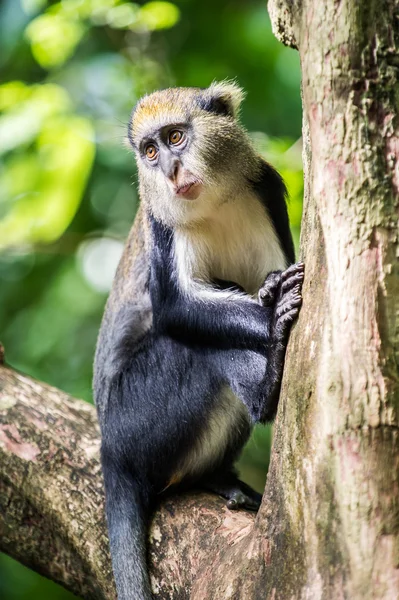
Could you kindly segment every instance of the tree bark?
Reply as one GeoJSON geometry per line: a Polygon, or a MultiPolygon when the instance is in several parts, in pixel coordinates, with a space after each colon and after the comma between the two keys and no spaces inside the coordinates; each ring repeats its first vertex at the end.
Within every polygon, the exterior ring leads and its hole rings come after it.
{"type": "Polygon", "coordinates": [[[398,76],[399,6],[397,0],[346,0],[304,1],[270,0],[269,6],[275,33],[284,42],[299,48],[303,80],[305,198],[301,246],[306,269],[304,307],[290,344],[266,498],[262,508],[264,535],[271,545],[271,558],[267,576],[267,597],[320,599],[393,599],[399,596],[399,435],[398,423],[399,279],[398,211],[399,207],[399,97],[398,76]]]}
{"type": "MultiPolygon", "coordinates": [[[[218,498],[201,494],[166,500],[155,516],[151,532],[152,582],[158,598],[227,599],[390,600],[398,597],[399,583],[399,227],[399,98],[398,75],[399,6],[396,0],[270,0],[269,7],[277,37],[300,52],[303,78],[305,192],[301,248],[306,267],[303,308],[289,344],[269,474],[261,508],[256,518],[244,512],[230,513],[218,498]]],[[[94,408],[2,367],[0,373],[0,548],[86,598],[114,598],[103,512],[102,486],[98,458],[98,434],[94,408]]]]}

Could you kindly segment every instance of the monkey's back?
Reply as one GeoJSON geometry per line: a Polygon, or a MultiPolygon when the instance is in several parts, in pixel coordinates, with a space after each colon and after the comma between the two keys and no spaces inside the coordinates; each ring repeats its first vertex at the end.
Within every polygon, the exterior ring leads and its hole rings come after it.
{"type": "Polygon", "coordinates": [[[122,339],[131,346],[132,350],[136,340],[141,337],[150,329],[152,321],[152,312],[149,291],[150,260],[149,253],[149,228],[144,209],[140,206],[126,242],[125,247],[117,268],[109,297],[107,301],[97,342],[94,364],[94,375],[93,379],[94,399],[100,413],[104,406],[104,401],[109,382],[115,372],[120,368],[119,361],[122,339]],[[132,328],[132,314],[136,315],[133,321],[137,326],[132,328]]]}

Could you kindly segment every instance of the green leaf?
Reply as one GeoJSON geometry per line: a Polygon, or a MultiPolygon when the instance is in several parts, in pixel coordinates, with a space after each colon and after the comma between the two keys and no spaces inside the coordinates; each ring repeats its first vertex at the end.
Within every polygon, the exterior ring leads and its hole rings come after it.
{"type": "Polygon", "coordinates": [[[74,52],[77,45],[85,33],[85,28],[81,22],[73,19],[68,18],[60,13],[56,14],[45,14],[38,17],[31,22],[26,29],[26,35],[31,45],[32,54],[38,63],[43,67],[48,69],[62,65],[74,52]]]}
{"type": "Polygon", "coordinates": [[[0,248],[36,242],[49,243],[60,237],[70,223],[80,204],[92,166],[95,150],[93,129],[90,121],[81,117],[66,115],[48,119],[37,140],[38,165],[41,169],[39,180],[34,187],[25,189],[23,194],[20,186],[12,191],[20,193],[5,216],[0,222],[0,248]]]}
{"type": "Polygon", "coordinates": [[[17,104],[25,100],[30,96],[32,92],[32,88],[28,86],[21,81],[15,81],[8,82],[0,86],[0,112],[11,108],[17,104]]]}
{"type": "Polygon", "coordinates": [[[40,131],[43,124],[50,116],[64,112],[70,108],[70,98],[63,87],[53,84],[46,84],[28,87],[19,87],[20,82],[11,82],[0,87],[0,105],[3,100],[4,108],[11,108],[0,117],[0,155],[21,145],[29,143],[34,140],[40,131]]]}
{"type": "Polygon", "coordinates": [[[170,2],[155,1],[148,3],[141,8],[139,13],[138,22],[140,25],[144,25],[149,31],[172,28],[180,19],[180,12],[179,8],[170,2]]]}

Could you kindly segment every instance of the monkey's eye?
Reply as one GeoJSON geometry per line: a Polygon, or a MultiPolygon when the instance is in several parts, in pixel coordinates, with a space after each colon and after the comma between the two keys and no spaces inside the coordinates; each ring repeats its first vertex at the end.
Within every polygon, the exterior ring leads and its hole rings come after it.
{"type": "Polygon", "coordinates": [[[152,161],[153,160],[158,156],[158,151],[155,145],[151,144],[148,144],[145,149],[145,152],[147,159],[152,161]]]}
{"type": "Polygon", "coordinates": [[[178,145],[182,143],[185,139],[185,135],[182,131],[178,130],[172,130],[169,134],[168,140],[171,145],[178,145]]]}

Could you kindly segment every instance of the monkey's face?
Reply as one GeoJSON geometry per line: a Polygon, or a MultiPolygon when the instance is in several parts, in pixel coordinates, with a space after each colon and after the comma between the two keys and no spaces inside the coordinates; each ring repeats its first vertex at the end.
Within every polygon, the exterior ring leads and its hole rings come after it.
{"type": "Polygon", "coordinates": [[[232,84],[215,84],[203,91],[197,88],[174,88],[155,93],[142,99],[133,112],[129,130],[129,138],[136,152],[142,200],[148,204],[154,215],[169,225],[190,224],[211,215],[216,206],[230,197],[250,174],[253,151],[245,133],[237,122],[237,113],[242,94],[241,89],[232,84]]]}
{"type": "Polygon", "coordinates": [[[143,176],[154,180],[161,184],[162,192],[173,198],[180,200],[192,201],[197,199],[201,193],[204,183],[200,175],[193,172],[188,168],[190,148],[192,148],[193,135],[192,128],[186,122],[162,126],[140,140],[140,161],[149,171],[143,170],[143,176]]]}

